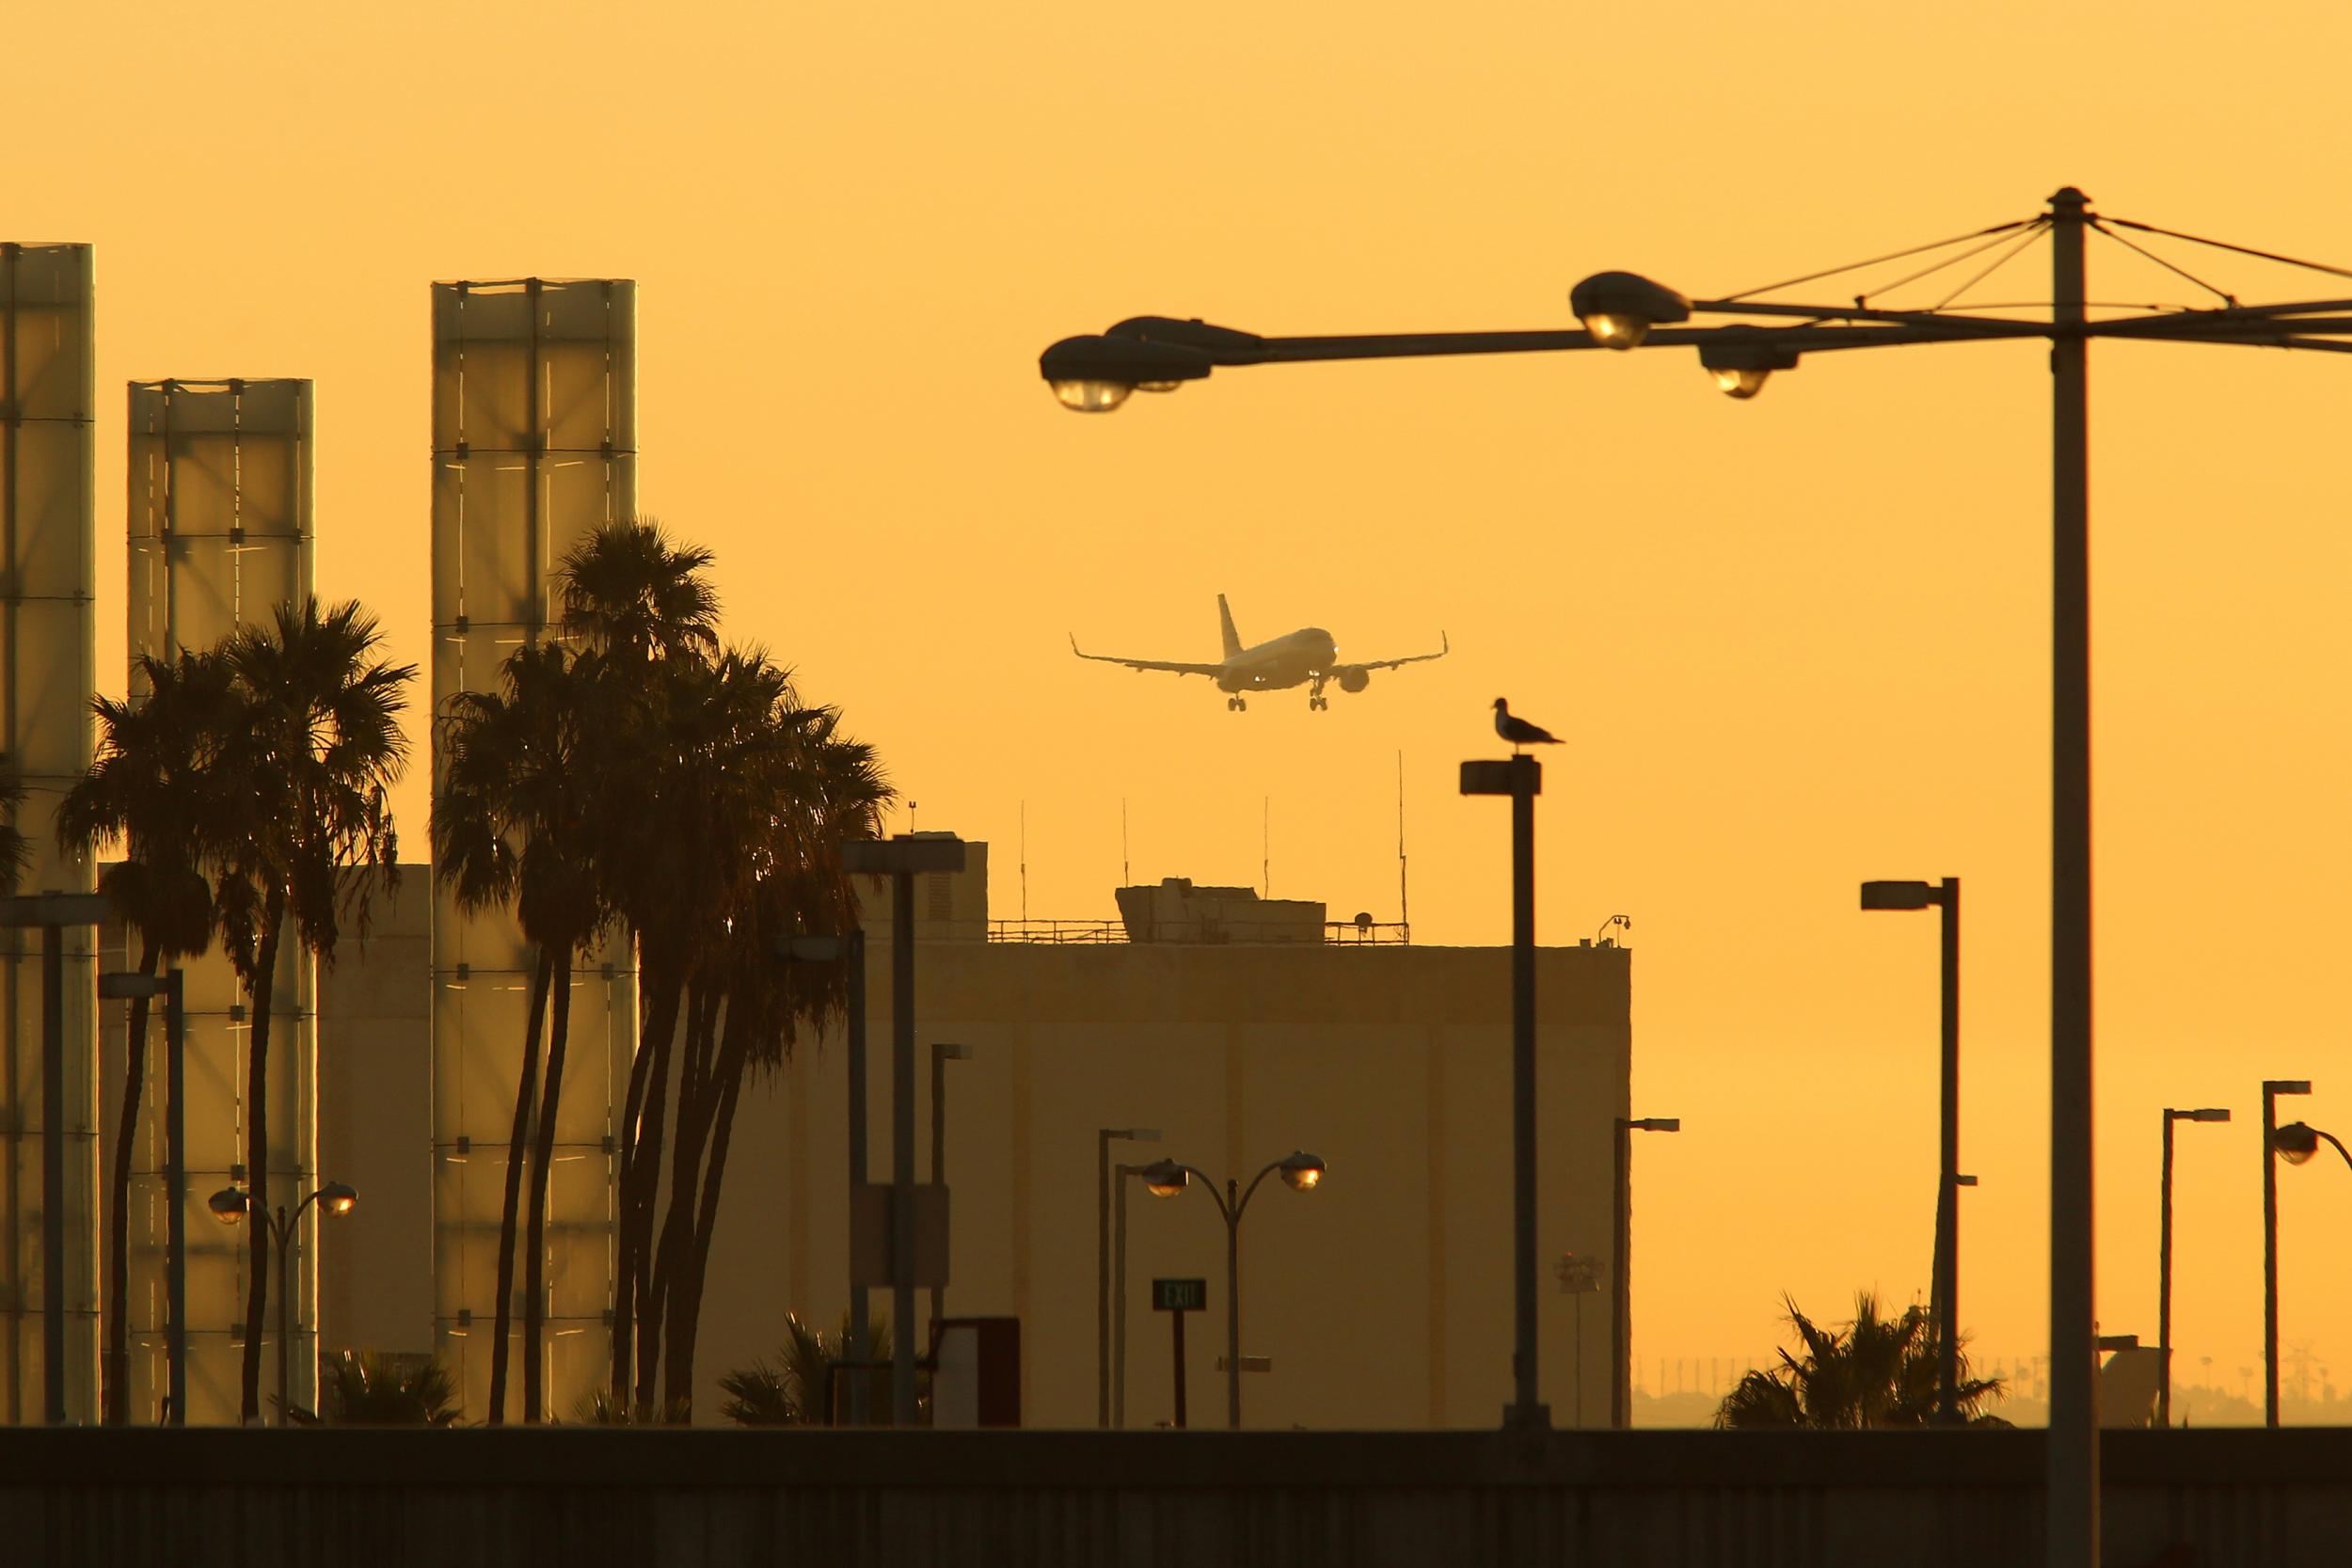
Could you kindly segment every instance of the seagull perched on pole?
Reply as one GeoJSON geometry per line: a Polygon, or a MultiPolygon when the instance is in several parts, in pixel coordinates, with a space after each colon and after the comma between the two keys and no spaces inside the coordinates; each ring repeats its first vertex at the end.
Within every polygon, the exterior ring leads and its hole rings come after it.
{"type": "Polygon", "coordinates": [[[1522,746],[1532,744],[1559,744],[1561,739],[1544,729],[1509,712],[1506,699],[1498,697],[1493,704],[1496,716],[1495,724],[1498,735],[1514,745],[1515,752],[1522,746]]]}

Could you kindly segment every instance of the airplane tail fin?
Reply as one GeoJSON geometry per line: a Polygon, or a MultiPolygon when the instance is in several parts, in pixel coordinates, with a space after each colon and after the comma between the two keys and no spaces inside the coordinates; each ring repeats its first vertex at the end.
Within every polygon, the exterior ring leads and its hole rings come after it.
{"type": "Polygon", "coordinates": [[[1217,598],[1221,627],[1223,656],[1229,659],[1243,650],[1243,645],[1238,636],[1225,595],[1220,594],[1217,598]]]}

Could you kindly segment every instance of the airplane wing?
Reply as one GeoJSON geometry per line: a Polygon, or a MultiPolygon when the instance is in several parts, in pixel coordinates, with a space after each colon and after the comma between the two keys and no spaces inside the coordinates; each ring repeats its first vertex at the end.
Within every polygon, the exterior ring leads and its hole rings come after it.
{"type": "Polygon", "coordinates": [[[1441,647],[1438,652],[1397,658],[1374,661],[1349,661],[1353,667],[1366,672],[1393,668],[1411,663],[1440,658],[1450,653],[1450,641],[1441,632],[1441,647]]]}
{"type": "Polygon", "coordinates": [[[1071,638],[1073,654],[1082,658],[1117,663],[1139,672],[1152,671],[1186,674],[1199,674],[1213,677],[1222,673],[1222,664],[1214,664],[1147,660],[1087,654],[1077,646],[1073,633],[1071,638]]]}

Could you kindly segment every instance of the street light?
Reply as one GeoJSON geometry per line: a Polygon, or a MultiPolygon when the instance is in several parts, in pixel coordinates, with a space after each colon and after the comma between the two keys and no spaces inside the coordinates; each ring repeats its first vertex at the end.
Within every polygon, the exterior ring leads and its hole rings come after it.
{"type": "Polygon", "coordinates": [[[1142,1173],[1149,1192],[1156,1197],[1171,1198],[1184,1192],[1191,1177],[1199,1177],[1218,1207],[1228,1231],[1228,1343],[1226,1360],[1229,1428],[1238,1430],[1241,1424],[1241,1356],[1239,1349],[1239,1227],[1250,1199],[1267,1174],[1279,1172],[1284,1183],[1301,1194],[1317,1189],[1327,1170],[1325,1162],[1317,1156],[1300,1150],[1263,1166],[1244,1190],[1230,1177],[1221,1196],[1214,1180],[1197,1167],[1170,1160],[1156,1161],[1142,1173]]]}
{"type": "MultiPolygon", "coordinates": [[[[2330,1144],[2344,1160],[2348,1167],[2352,1167],[2352,1152],[2333,1134],[2298,1121],[2277,1129],[2271,1135],[2271,1145],[2279,1157],[2295,1165],[2302,1165],[2312,1158],[2321,1141],[2330,1144]]],[[[2273,1354],[2269,1388],[2272,1425],[2276,1425],[2277,1382],[2275,1360],[2276,1298],[2274,1271],[2269,1307],[2270,1348],[2273,1354]]],[[[2275,1209],[2272,1218],[2272,1242],[2275,1255],[2275,1209]]]]}
{"type": "Polygon", "coordinates": [[[1959,1098],[1959,1029],[1958,996],[1961,888],[1958,877],[1947,877],[1939,883],[1898,880],[1867,881],[1861,885],[1860,907],[1865,911],[1918,911],[1932,907],[1941,909],[1940,1037],[1941,1041],[1940,1157],[1935,1226],[1935,1252],[1931,1295],[1936,1315],[1938,1348],[1938,1423],[1960,1425],[1958,1404],[1957,1221],[1959,1098]]]}
{"type": "MultiPolygon", "coordinates": [[[[1286,338],[1232,333],[1232,343],[1206,339],[1197,322],[1176,334],[1162,318],[1133,318],[1112,333],[1169,348],[1206,366],[1184,380],[1238,365],[1664,346],[1697,347],[1708,372],[1789,368],[1797,355],[1869,347],[2030,339],[2051,343],[2053,516],[2051,1064],[2051,1397],[2045,1550],[2050,1564],[2080,1565],[2099,1557],[2091,1092],[2087,348],[2091,338],[2352,351],[2352,300],[2337,298],[2249,307],[2225,294],[2221,307],[2089,319],[2084,259],[2088,230],[2125,243],[2119,230],[2234,251],[2246,248],[2092,212],[2083,192],[2069,186],[2050,197],[2045,212],[1964,236],[1965,256],[2014,242],[1993,264],[2045,235],[2051,241],[2053,292],[2044,319],[1877,309],[1862,298],[1839,305],[1769,304],[1739,296],[1694,301],[1631,273],[1598,273],[1579,285],[1569,300],[1584,329],[1286,338]],[[1766,366],[1706,365],[1708,346],[1767,344],[1792,357],[1766,366]],[[1761,319],[1711,327],[1676,325],[1692,313],[1761,319]]],[[[1130,386],[1157,377],[1133,346],[1095,356],[1091,373],[1130,386]]],[[[1078,344],[1109,342],[1104,338],[1063,340],[1040,361],[1046,377],[1080,358],[1078,344]]],[[[1752,397],[1762,380],[1733,375],[1726,390],[1752,397]]],[[[1858,269],[1850,265],[1810,275],[1804,281],[1858,269]]]]}
{"type": "Polygon", "coordinates": [[[1113,1140],[1155,1143],[1161,1139],[1159,1130],[1141,1128],[1109,1129],[1098,1129],[1098,1427],[1109,1427],[1112,1419],[1111,1201],[1112,1165],[1109,1150],[1113,1140]]]}
{"type": "MultiPolygon", "coordinates": [[[[288,1249],[305,1211],[315,1201],[324,1212],[340,1216],[353,1212],[358,1198],[354,1187],[340,1181],[329,1181],[304,1197],[290,1214],[282,1204],[273,1212],[264,1205],[259,1206],[260,1218],[275,1246],[277,1261],[278,1320],[277,1369],[278,1400],[278,1426],[288,1426],[291,1408],[289,1361],[291,1327],[288,1249]]],[[[225,1226],[237,1225],[257,1208],[255,1198],[246,1190],[231,1186],[215,1193],[208,1200],[208,1211],[225,1226]]]]}
{"type": "MultiPolygon", "coordinates": [[[[967,1045],[934,1042],[931,1048],[930,1066],[930,1180],[944,1190],[946,1185],[945,1148],[946,1144],[946,1061],[970,1059],[973,1051],[967,1045]]],[[[930,1305],[933,1336],[944,1316],[944,1285],[935,1283],[930,1287],[930,1305]]]]}
{"type": "Polygon", "coordinates": [[[1611,1384],[1611,1429],[1621,1430],[1629,1427],[1630,1329],[1629,1258],[1631,1132],[1678,1132],[1682,1127],[1678,1117],[1614,1118],[1614,1247],[1613,1332],[1611,1384]]]}
{"type": "Polygon", "coordinates": [[[2159,1328],[2158,1344],[2163,1359],[2156,1426],[2161,1429],[2169,1427],[2169,1414],[2171,1335],[2172,1215],[2174,1122],[2181,1120],[2206,1123],[2228,1123],[2232,1115],[2226,1107],[2185,1110],[2165,1108],[2163,1114],[2161,1178],[2159,1328]]]}
{"type": "MultiPolygon", "coordinates": [[[[2278,1335],[2278,1280],[2276,1158],[2280,1153],[2275,1101],[2281,1096],[2307,1096],[2312,1091],[2310,1080],[2265,1081],[2262,1087],[2263,1182],[2265,1235],[2265,1426],[2279,1426],[2278,1335]]],[[[2302,1158],[2308,1158],[2311,1149],[2304,1149],[2302,1158]]]]}
{"type": "MultiPolygon", "coordinates": [[[[165,1001],[166,1067],[167,1293],[168,1379],[167,1425],[184,1425],[187,1360],[185,1210],[186,1206],[183,970],[174,965],[160,976],[126,972],[105,972],[98,977],[98,996],[108,1000],[161,997],[165,1001]]],[[[118,1363],[109,1372],[110,1420],[127,1415],[128,1368],[118,1363]]],[[[123,1312],[126,1283],[118,1273],[113,1298],[116,1311],[123,1312]]],[[[128,1159],[129,1129],[118,1157],[128,1159]]]]}
{"type": "MultiPolygon", "coordinates": [[[[865,931],[858,927],[838,935],[801,935],[780,939],[775,955],[786,962],[844,964],[848,1005],[845,1069],[848,1077],[847,1142],[850,1201],[853,1204],[868,1178],[868,1077],[866,1049],[866,973],[865,931]]],[[[854,1261],[850,1269],[850,1320],[844,1359],[862,1367],[868,1359],[870,1305],[867,1287],[858,1279],[854,1261]]],[[[864,1370],[850,1380],[849,1415],[851,1424],[862,1425],[868,1421],[868,1375],[864,1370]]],[[[850,1226],[851,1256],[855,1258],[855,1222],[850,1226]]],[[[829,1401],[826,1420],[834,1419],[829,1401]]]]}

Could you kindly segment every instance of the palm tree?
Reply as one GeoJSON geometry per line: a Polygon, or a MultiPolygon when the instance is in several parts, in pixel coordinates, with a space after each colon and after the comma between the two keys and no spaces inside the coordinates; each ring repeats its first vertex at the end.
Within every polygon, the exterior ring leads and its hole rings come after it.
{"type": "MultiPolygon", "coordinates": [[[[93,705],[101,731],[91,769],[66,794],[57,813],[57,837],[68,852],[94,853],[103,846],[120,845],[129,858],[106,871],[100,884],[124,920],[140,932],[139,974],[151,978],[170,959],[202,953],[208,946],[215,908],[204,870],[208,844],[215,830],[219,776],[215,765],[233,705],[229,666],[215,654],[184,654],[175,662],[142,655],[139,665],[150,694],[138,706],[101,697],[93,705]]],[[[145,1076],[150,998],[133,998],[128,1016],[125,1071],[109,1198],[107,1340],[103,1418],[111,1425],[129,1420],[128,1302],[130,1180],[145,1076]]]]}
{"type": "MultiPolygon", "coordinates": [[[[404,768],[407,747],[398,724],[416,667],[383,661],[377,623],[354,600],[323,609],[314,596],[278,607],[271,626],[241,628],[223,643],[240,708],[220,756],[225,798],[236,805],[219,826],[216,916],[222,941],[247,995],[250,1016],[246,1109],[248,1191],[265,1202],[269,1166],[266,1075],[277,966],[289,920],[299,948],[330,965],[346,915],[364,932],[369,917],[367,879],[344,879],[348,867],[378,868],[396,876],[397,841],[387,795],[404,768]]],[[[260,1414],[259,1373],[268,1285],[267,1227],[252,1225],[243,1370],[241,1418],[249,1423],[260,1414]]]]}
{"type": "Polygon", "coordinates": [[[438,878],[467,911],[511,903],[523,934],[537,949],[506,1174],[498,1258],[488,1422],[504,1420],[516,1237],[528,1137],[536,1101],[538,1135],[531,1163],[524,1337],[524,1410],[527,1422],[544,1419],[544,1242],[548,1188],[567,1043],[571,964],[608,922],[593,859],[594,794],[603,775],[580,659],[558,644],[519,649],[502,667],[500,693],[459,692],[442,719],[446,765],[436,790],[434,825],[438,878]],[[555,1000],[542,1089],[540,1045],[550,991],[555,1000]]]}
{"type": "MultiPolygon", "coordinates": [[[[1854,1319],[1841,1328],[1821,1328],[1784,1296],[1788,1319],[1800,1343],[1802,1356],[1781,1349],[1777,1367],[1747,1373],[1724,1399],[1714,1418],[1716,1428],[1731,1430],[1806,1428],[1849,1429],[1919,1427],[1932,1424],[1938,1405],[1938,1370],[1933,1322],[1926,1307],[1915,1301],[1891,1320],[1883,1316],[1873,1292],[1857,1292],[1854,1319]]],[[[1998,1427],[2010,1424],[1983,1409],[2004,1394],[2002,1380],[1970,1378],[1963,1349],[1956,1404],[1966,1425],[1998,1427]]]]}
{"type": "Polygon", "coordinates": [[[344,1350],[326,1359],[324,1369],[326,1380],[322,1407],[335,1425],[449,1427],[457,1423],[460,1416],[454,1380],[448,1369],[435,1359],[344,1350]]]}
{"type": "MultiPolygon", "coordinates": [[[[739,1426],[829,1425],[831,1413],[824,1405],[830,1392],[829,1370],[846,1356],[849,1340],[849,1318],[845,1311],[839,1330],[831,1337],[790,1313],[786,1320],[786,1338],[774,1363],[755,1360],[751,1367],[728,1371],[718,1380],[726,1398],[720,1408],[723,1418],[739,1426]]],[[[890,1324],[885,1313],[869,1324],[867,1359],[886,1362],[891,1356],[890,1324]]]]}
{"type": "Polygon", "coordinates": [[[18,879],[30,861],[30,842],[17,826],[16,817],[25,797],[24,786],[13,769],[0,770],[0,892],[13,893],[18,879]]]}

